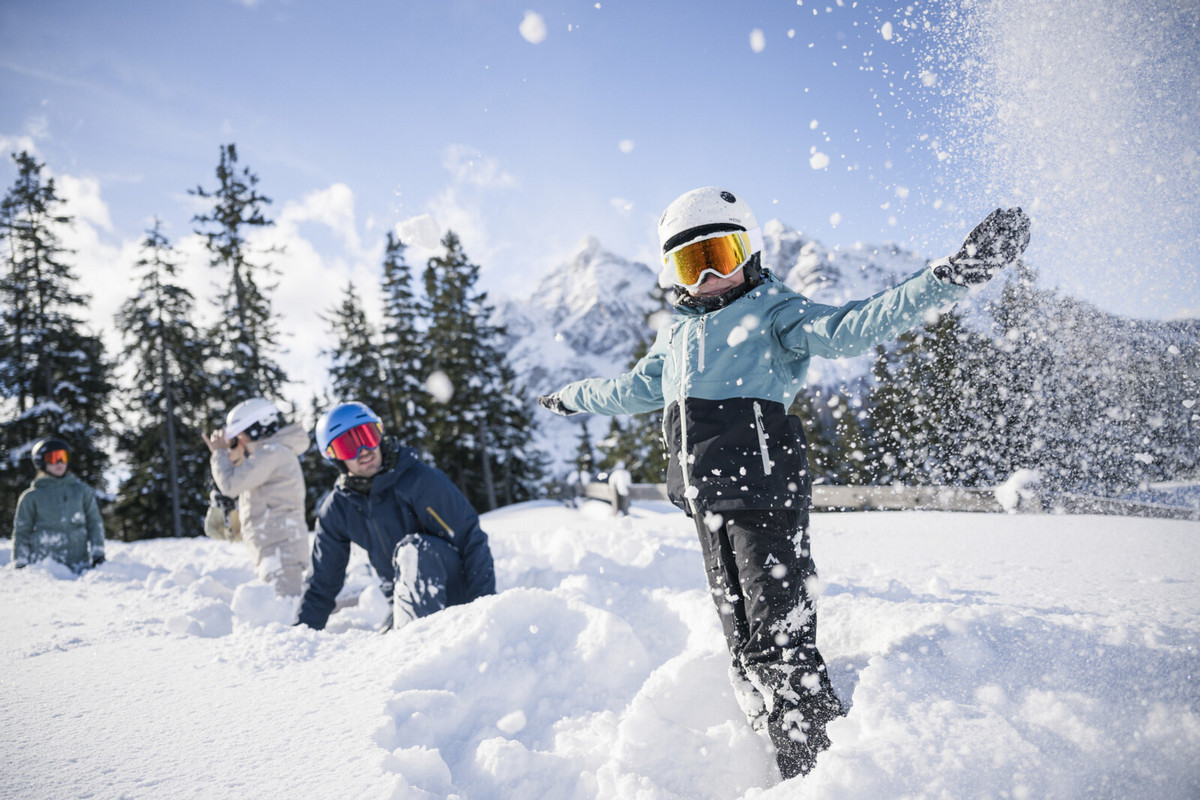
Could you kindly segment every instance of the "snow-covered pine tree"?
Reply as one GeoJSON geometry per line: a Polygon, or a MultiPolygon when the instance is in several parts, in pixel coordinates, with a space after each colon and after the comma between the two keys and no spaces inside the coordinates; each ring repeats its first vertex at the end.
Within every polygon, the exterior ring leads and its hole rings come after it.
{"type": "Polygon", "coordinates": [[[28,455],[34,442],[43,435],[58,434],[72,446],[71,470],[95,489],[102,490],[109,457],[101,438],[108,432],[107,407],[112,388],[111,373],[100,338],[85,330],[77,315],[86,307],[87,297],[77,290],[77,279],[66,259],[70,252],[62,246],[58,232],[74,220],[61,212],[62,199],[58,196],[53,179],[42,176],[43,165],[25,151],[13,156],[19,175],[0,203],[0,239],[3,243],[4,274],[0,280],[0,402],[4,406],[0,428],[0,518],[11,520],[18,497],[35,474],[28,455]]]}
{"type": "Polygon", "coordinates": [[[875,382],[868,401],[879,459],[876,480],[885,483],[897,482],[914,485],[993,485],[1007,476],[998,474],[995,441],[1010,436],[998,386],[1008,382],[1002,362],[990,338],[965,326],[960,315],[952,310],[921,329],[901,334],[896,343],[879,348],[874,370],[875,382]]]}
{"type": "Polygon", "coordinates": [[[126,456],[128,475],[121,481],[113,511],[115,525],[125,540],[170,536],[200,536],[208,501],[209,453],[201,438],[208,420],[222,410],[213,407],[216,388],[208,370],[209,347],[194,321],[195,301],[191,292],[179,284],[177,256],[157,219],[145,237],[136,267],[141,275],[137,293],[122,305],[115,319],[125,343],[122,362],[132,373],[124,377],[129,386],[121,392],[122,409],[117,437],[118,449],[126,456]]]}
{"type": "MultiPolygon", "coordinates": [[[[495,399],[486,408],[486,435],[484,444],[489,454],[487,463],[494,465],[492,470],[497,504],[508,505],[542,496],[549,490],[546,485],[550,456],[533,444],[533,434],[536,424],[533,408],[526,398],[530,395],[517,382],[516,374],[506,358],[502,358],[494,366],[490,377],[494,390],[487,393],[495,399]]],[[[503,337],[504,333],[501,329],[497,335],[503,337]]]]}
{"type": "Polygon", "coordinates": [[[423,336],[419,326],[421,310],[413,292],[411,269],[404,257],[406,245],[390,230],[387,235],[381,287],[383,298],[383,323],[378,351],[385,379],[384,393],[388,403],[376,411],[384,418],[387,429],[404,444],[419,447],[426,439],[425,419],[430,395],[424,389],[423,336]]]}
{"type": "Polygon", "coordinates": [[[328,323],[335,344],[321,352],[331,360],[330,379],[332,393],[338,402],[360,401],[374,410],[387,408],[386,385],[377,342],[378,334],[368,319],[353,282],[348,282],[344,289],[340,304],[328,310],[322,318],[328,323]]]}
{"type": "Polygon", "coordinates": [[[280,346],[277,314],[273,313],[269,295],[274,286],[269,280],[275,271],[268,261],[257,262],[247,239],[253,230],[274,224],[264,216],[263,208],[272,201],[257,191],[258,177],[247,168],[238,169],[238,158],[235,144],[221,145],[219,163],[216,170],[217,186],[211,191],[198,187],[188,192],[213,204],[209,212],[192,217],[198,233],[204,236],[212,267],[222,270],[225,283],[215,300],[221,314],[210,335],[218,347],[219,369],[217,373],[222,399],[229,407],[252,396],[278,397],[287,377],[275,358],[280,346]]]}
{"type": "Polygon", "coordinates": [[[1009,279],[992,316],[997,320],[997,339],[1017,388],[1016,397],[1010,401],[1011,414],[1021,416],[1021,425],[1009,437],[1042,472],[1046,489],[1118,496],[1148,482],[1195,474],[1200,439],[1186,403],[1196,404],[1196,376],[1200,370],[1200,324],[1195,320],[1160,322],[1121,318],[1055,291],[1037,288],[1035,272],[1021,266],[1009,279]]]}
{"type": "Polygon", "coordinates": [[[825,402],[826,395],[835,390],[819,385],[805,385],[797,391],[787,414],[797,417],[801,422],[805,435],[809,467],[814,484],[835,484],[840,481],[836,466],[841,460],[841,446],[837,438],[834,422],[825,402]]]}
{"type": "MultiPolygon", "coordinates": [[[[334,466],[323,457],[317,446],[315,437],[310,437],[310,446],[300,458],[301,468],[305,483],[306,494],[305,505],[307,523],[311,529],[315,522],[315,511],[320,500],[332,487],[339,474],[334,466]]],[[[334,405],[334,401],[327,397],[320,397],[314,393],[310,402],[310,419],[317,420],[323,413],[334,405]]]]}
{"type": "Polygon", "coordinates": [[[823,469],[821,474],[822,482],[840,485],[863,485],[871,483],[874,471],[873,466],[877,453],[870,432],[869,410],[862,399],[866,391],[841,383],[821,388],[817,396],[822,400],[814,427],[820,430],[823,448],[821,462],[823,469]]]}
{"type": "Polygon", "coordinates": [[[594,450],[588,425],[588,417],[582,417],[579,421],[580,430],[575,454],[572,464],[582,473],[586,473],[590,479],[594,479],[597,472],[597,460],[594,454],[594,450]]]}
{"type": "Polygon", "coordinates": [[[517,498],[537,493],[541,480],[537,475],[540,456],[530,443],[534,432],[532,414],[524,408],[503,348],[504,330],[490,322],[492,307],[487,304],[487,294],[476,289],[480,268],[469,261],[456,234],[450,231],[441,239],[446,253],[430,258],[424,271],[426,332],[425,374],[450,392],[438,388],[427,418],[425,445],[437,466],[446,472],[478,509],[492,509],[506,496],[517,498]],[[512,482],[508,488],[496,485],[503,480],[512,482]]]}

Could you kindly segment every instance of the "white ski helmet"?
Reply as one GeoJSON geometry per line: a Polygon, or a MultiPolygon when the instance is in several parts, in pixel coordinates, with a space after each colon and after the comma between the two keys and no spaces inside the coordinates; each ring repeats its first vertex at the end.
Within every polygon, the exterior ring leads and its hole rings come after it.
{"type": "MultiPolygon", "coordinates": [[[[762,250],[761,232],[754,215],[746,202],[727,190],[713,186],[691,190],[671,202],[660,217],[658,232],[661,257],[689,242],[735,231],[744,231],[750,234],[752,255],[762,250]]],[[[679,282],[664,270],[660,284],[667,286],[679,282]]]]}
{"type": "Polygon", "coordinates": [[[753,231],[759,227],[749,205],[730,192],[719,187],[703,187],[685,193],[669,204],[661,216],[658,226],[660,255],[664,255],[682,244],[717,233],[735,231],[753,231]]]}
{"type": "Polygon", "coordinates": [[[245,430],[252,440],[256,440],[277,430],[282,421],[279,410],[274,404],[262,397],[257,397],[242,402],[233,407],[228,413],[223,434],[231,442],[239,434],[245,430]]]}

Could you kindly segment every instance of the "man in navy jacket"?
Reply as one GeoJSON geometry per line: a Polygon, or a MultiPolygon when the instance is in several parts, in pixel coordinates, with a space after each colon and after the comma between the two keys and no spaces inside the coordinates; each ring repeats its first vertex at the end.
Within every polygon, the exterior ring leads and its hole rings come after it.
{"type": "Polygon", "coordinates": [[[494,567],[487,536],[480,528],[478,515],[466,498],[441,471],[421,462],[413,449],[400,447],[394,439],[384,439],[381,419],[362,403],[344,403],[327,412],[317,423],[317,442],[323,455],[342,472],[333,490],[324,497],[318,509],[312,573],[301,601],[298,623],[323,630],[344,582],[352,542],[363,547],[387,594],[393,597],[393,627],[401,627],[409,621],[495,592],[494,567]]]}

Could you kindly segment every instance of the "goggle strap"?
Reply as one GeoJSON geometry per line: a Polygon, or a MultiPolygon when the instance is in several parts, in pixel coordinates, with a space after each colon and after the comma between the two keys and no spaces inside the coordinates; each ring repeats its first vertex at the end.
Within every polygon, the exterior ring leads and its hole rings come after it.
{"type": "Polygon", "coordinates": [[[747,232],[750,240],[750,256],[757,252],[761,252],[764,246],[764,238],[760,227],[756,227],[747,232]]]}

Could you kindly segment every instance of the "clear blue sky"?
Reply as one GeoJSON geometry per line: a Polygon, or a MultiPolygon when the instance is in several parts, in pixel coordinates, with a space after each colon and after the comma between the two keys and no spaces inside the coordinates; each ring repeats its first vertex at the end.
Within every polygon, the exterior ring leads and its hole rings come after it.
{"type": "MultiPolygon", "coordinates": [[[[232,142],[259,179],[288,251],[277,302],[297,318],[296,347],[304,353],[313,309],[328,308],[347,277],[368,282],[377,271],[384,230],[427,212],[441,228],[454,228],[494,292],[526,294],[535,276],[566,259],[584,235],[593,235],[619,255],[651,261],[656,216],[670,199],[695,186],[721,184],[745,196],[762,222],[775,217],[831,246],[895,242],[933,258],[954,250],[968,228],[995,205],[1020,204],[1033,210],[1035,229],[1029,255],[1046,282],[1118,312],[1157,318],[1200,315],[1200,76],[1196,3],[1062,0],[977,0],[966,13],[955,3],[888,4],[841,1],[458,0],[333,2],[293,0],[88,3],[37,0],[0,5],[0,180],[8,187],[15,173],[7,153],[31,148],[54,176],[86,229],[70,242],[101,310],[114,307],[151,216],[163,218],[169,237],[186,248],[197,206],[186,189],[213,186],[219,145],[232,142]]],[[[428,254],[414,247],[409,258],[419,269],[428,254]]]]}

